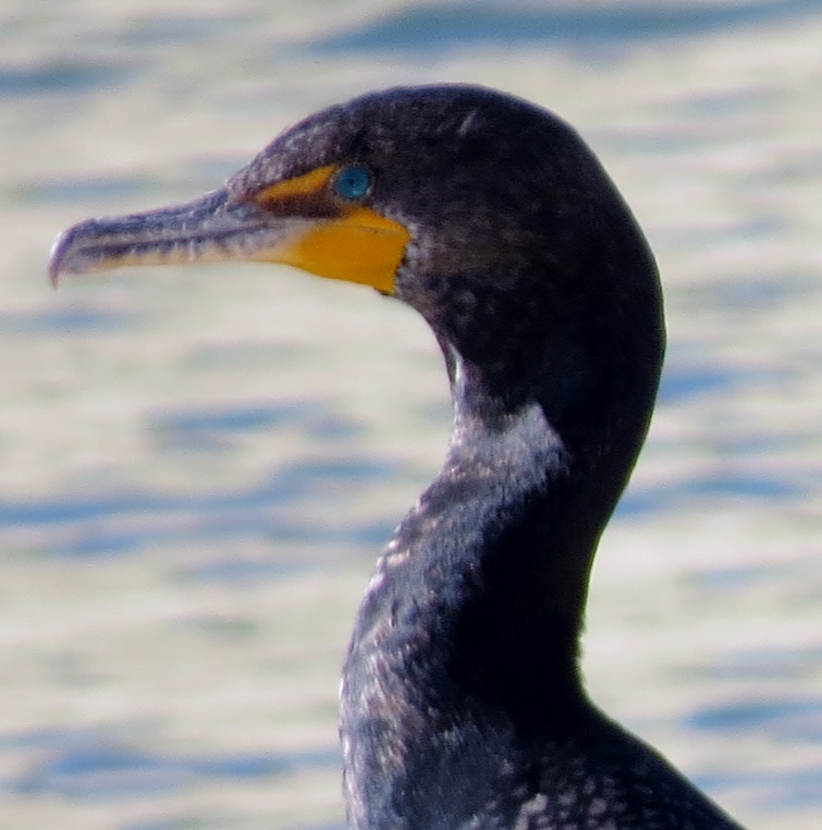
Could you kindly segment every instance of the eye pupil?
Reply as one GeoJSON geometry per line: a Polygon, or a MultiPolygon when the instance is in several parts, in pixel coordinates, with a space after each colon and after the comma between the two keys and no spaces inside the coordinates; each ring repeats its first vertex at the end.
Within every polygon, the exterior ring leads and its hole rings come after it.
{"type": "Polygon", "coordinates": [[[371,185],[371,172],[363,166],[353,165],[341,170],[334,179],[333,187],[336,194],[342,198],[355,201],[365,197],[371,185]]]}

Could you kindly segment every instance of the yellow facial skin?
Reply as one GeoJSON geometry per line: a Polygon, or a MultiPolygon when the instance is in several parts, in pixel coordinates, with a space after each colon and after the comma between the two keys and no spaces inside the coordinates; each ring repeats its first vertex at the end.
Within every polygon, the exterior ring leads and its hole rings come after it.
{"type": "Polygon", "coordinates": [[[320,276],[372,286],[384,293],[393,293],[394,277],[410,235],[404,224],[381,215],[358,201],[344,199],[333,192],[332,183],[341,166],[327,165],[248,193],[218,191],[188,204],[111,219],[96,219],[78,224],[61,235],[54,247],[50,267],[53,282],[63,273],[84,273],[129,265],[177,264],[207,261],[261,261],[287,264],[320,276]]]}
{"type": "Polygon", "coordinates": [[[301,204],[336,210],[337,215],[322,219],[289,242],[269,250],[263,250],[253,257],[257,260],[285,263],[317,275],[371,286],[385,293],[392,293],[394,275],[410,235],[403,225],[355,202],[348,202],[328,192],[329,184],[339,169],[335,164],[315,169],[304,175],[280,182],[256,193],[252,200],[264,210],[281,210],[292,203],[296,209],[301,204]]]}

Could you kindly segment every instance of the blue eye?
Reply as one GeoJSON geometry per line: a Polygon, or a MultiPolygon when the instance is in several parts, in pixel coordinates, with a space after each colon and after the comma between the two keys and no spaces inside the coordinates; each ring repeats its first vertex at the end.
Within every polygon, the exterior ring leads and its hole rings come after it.
{"type": "Polygon", "coordinates": [[[363,198],[368,192],[371,186],[372,178],[370,171],[365,166],[353,165],[341,169],[334,178],[333,183],[334,192],[343,199],[357,201],[363,198]]]}

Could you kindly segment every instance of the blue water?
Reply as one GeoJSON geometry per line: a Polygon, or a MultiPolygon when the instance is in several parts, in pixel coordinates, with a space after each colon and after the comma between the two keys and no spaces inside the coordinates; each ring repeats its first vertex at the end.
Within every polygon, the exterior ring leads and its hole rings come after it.
{"type": "Polygon", "coordinates": [[[412,4],[398,10],[381,15],[361,27],[333,34],[311,45],[322,51],[374,51],[386,53],[402,50],[425,54],[451,48],[480,47],[487,45],[511,47],[538,46],[568,50],[578,54],[581,47],[634,45],[643,42],[696,37],[742,27],[763,27],[786,19],[798,22],[805,16],[818,14],[822,6],[819,0],[765,0],[748,3],[675,3],[551,4],[482,2],[470,4],[464,2],[412,4]]]}
{"type": "Polygon", "coordinates": [[[476,80],[534,97],[580,124],[638,212],[659,258],[668,300],[670,347],[649,445],[614,519],[615,560],[636,540],[656,539],[662,551],[691,529],[694,559],[673,562],[624,606],[626,585],[596,584],[591,601],[606,603],[619,631],[653,634],[715,619],[712,639],[678,664],[664,638],[653,656],[661,668],[651,677],[663,714],[647,716],[630,685],[633,654],[622,655],[626,675],[608,680],[620,717],[668,740],[694,780],[756,828],[815,828],[822,803],[822,711],[819,567],[822,446],[820,435],[818,199],[822,165],[817,117],[822,1],[695,3],[402,3],[272,4],[249,0],[215,12],[185,6],[162,13],[74,3],[41,11],[20,4],[0,10],[0,210],[7,228],[0,319],[5,396],[0,416],[0,634],[0,789],[5,826],[132,830],[232,827],[341,828],[333,685],[354,607],[372,560],[415,493],[434,472],[450,421],[443,373],[431,346],[388,309],[318,286],[285,281],[275,290],[262,271],[128,276],[64,286],[55,298],[44,279],[46,252],[56,230],[85,216],[131,211],[213,189],[284,124],[327,102],[387,83],[476,80]],[[266,601],[293,593],[298,636],[266,601]],[[718,516],[715,554],[704,555],[702,526],[718,516]],[[122,606],[135,614],[100,624],[92,612],[122,606]],[[175,750],[179,732],[200,735],[202,749],[175,750]],[[228,683],[213,710],[194,699],[228,683]],[[653,594],[678,599],[660,615],[653,594]],[[265,735],[263,751],[245,746],[248,735],[265,735]],[[268,793],[276,807],[255,814],[268,793]],[[254,315],[271,307],[266,329],[254,315]]]}

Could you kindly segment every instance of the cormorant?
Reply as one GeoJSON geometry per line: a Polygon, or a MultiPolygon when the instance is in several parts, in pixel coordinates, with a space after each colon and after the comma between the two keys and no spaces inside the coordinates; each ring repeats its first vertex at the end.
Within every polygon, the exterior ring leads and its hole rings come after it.
{"type": "Polygon", "coordinates": [[[51,278],[119,266],[213,260],[251,260],[287,263],[322,276],[368,284],[416,309],[432,328],[444,354],[454,405],[454,428],[442,470],[404,519],[379,560],[356,619],[341,683],[341,733],[348,821],[355,830],[737,830],[736,824],[650,748],[598,711],[583,691],[578,665],[578,645],[592,556],[644,439],[656,392],[664,348],[662,302],[654,259],[634,218],[593,154],[570,127],[542,108],[498,92],[468,85],[442,85],[375,92],[314,114],[283,133],[221,188],[185,205],[78,224],[60,236],[52,255],[51,278]]]}

